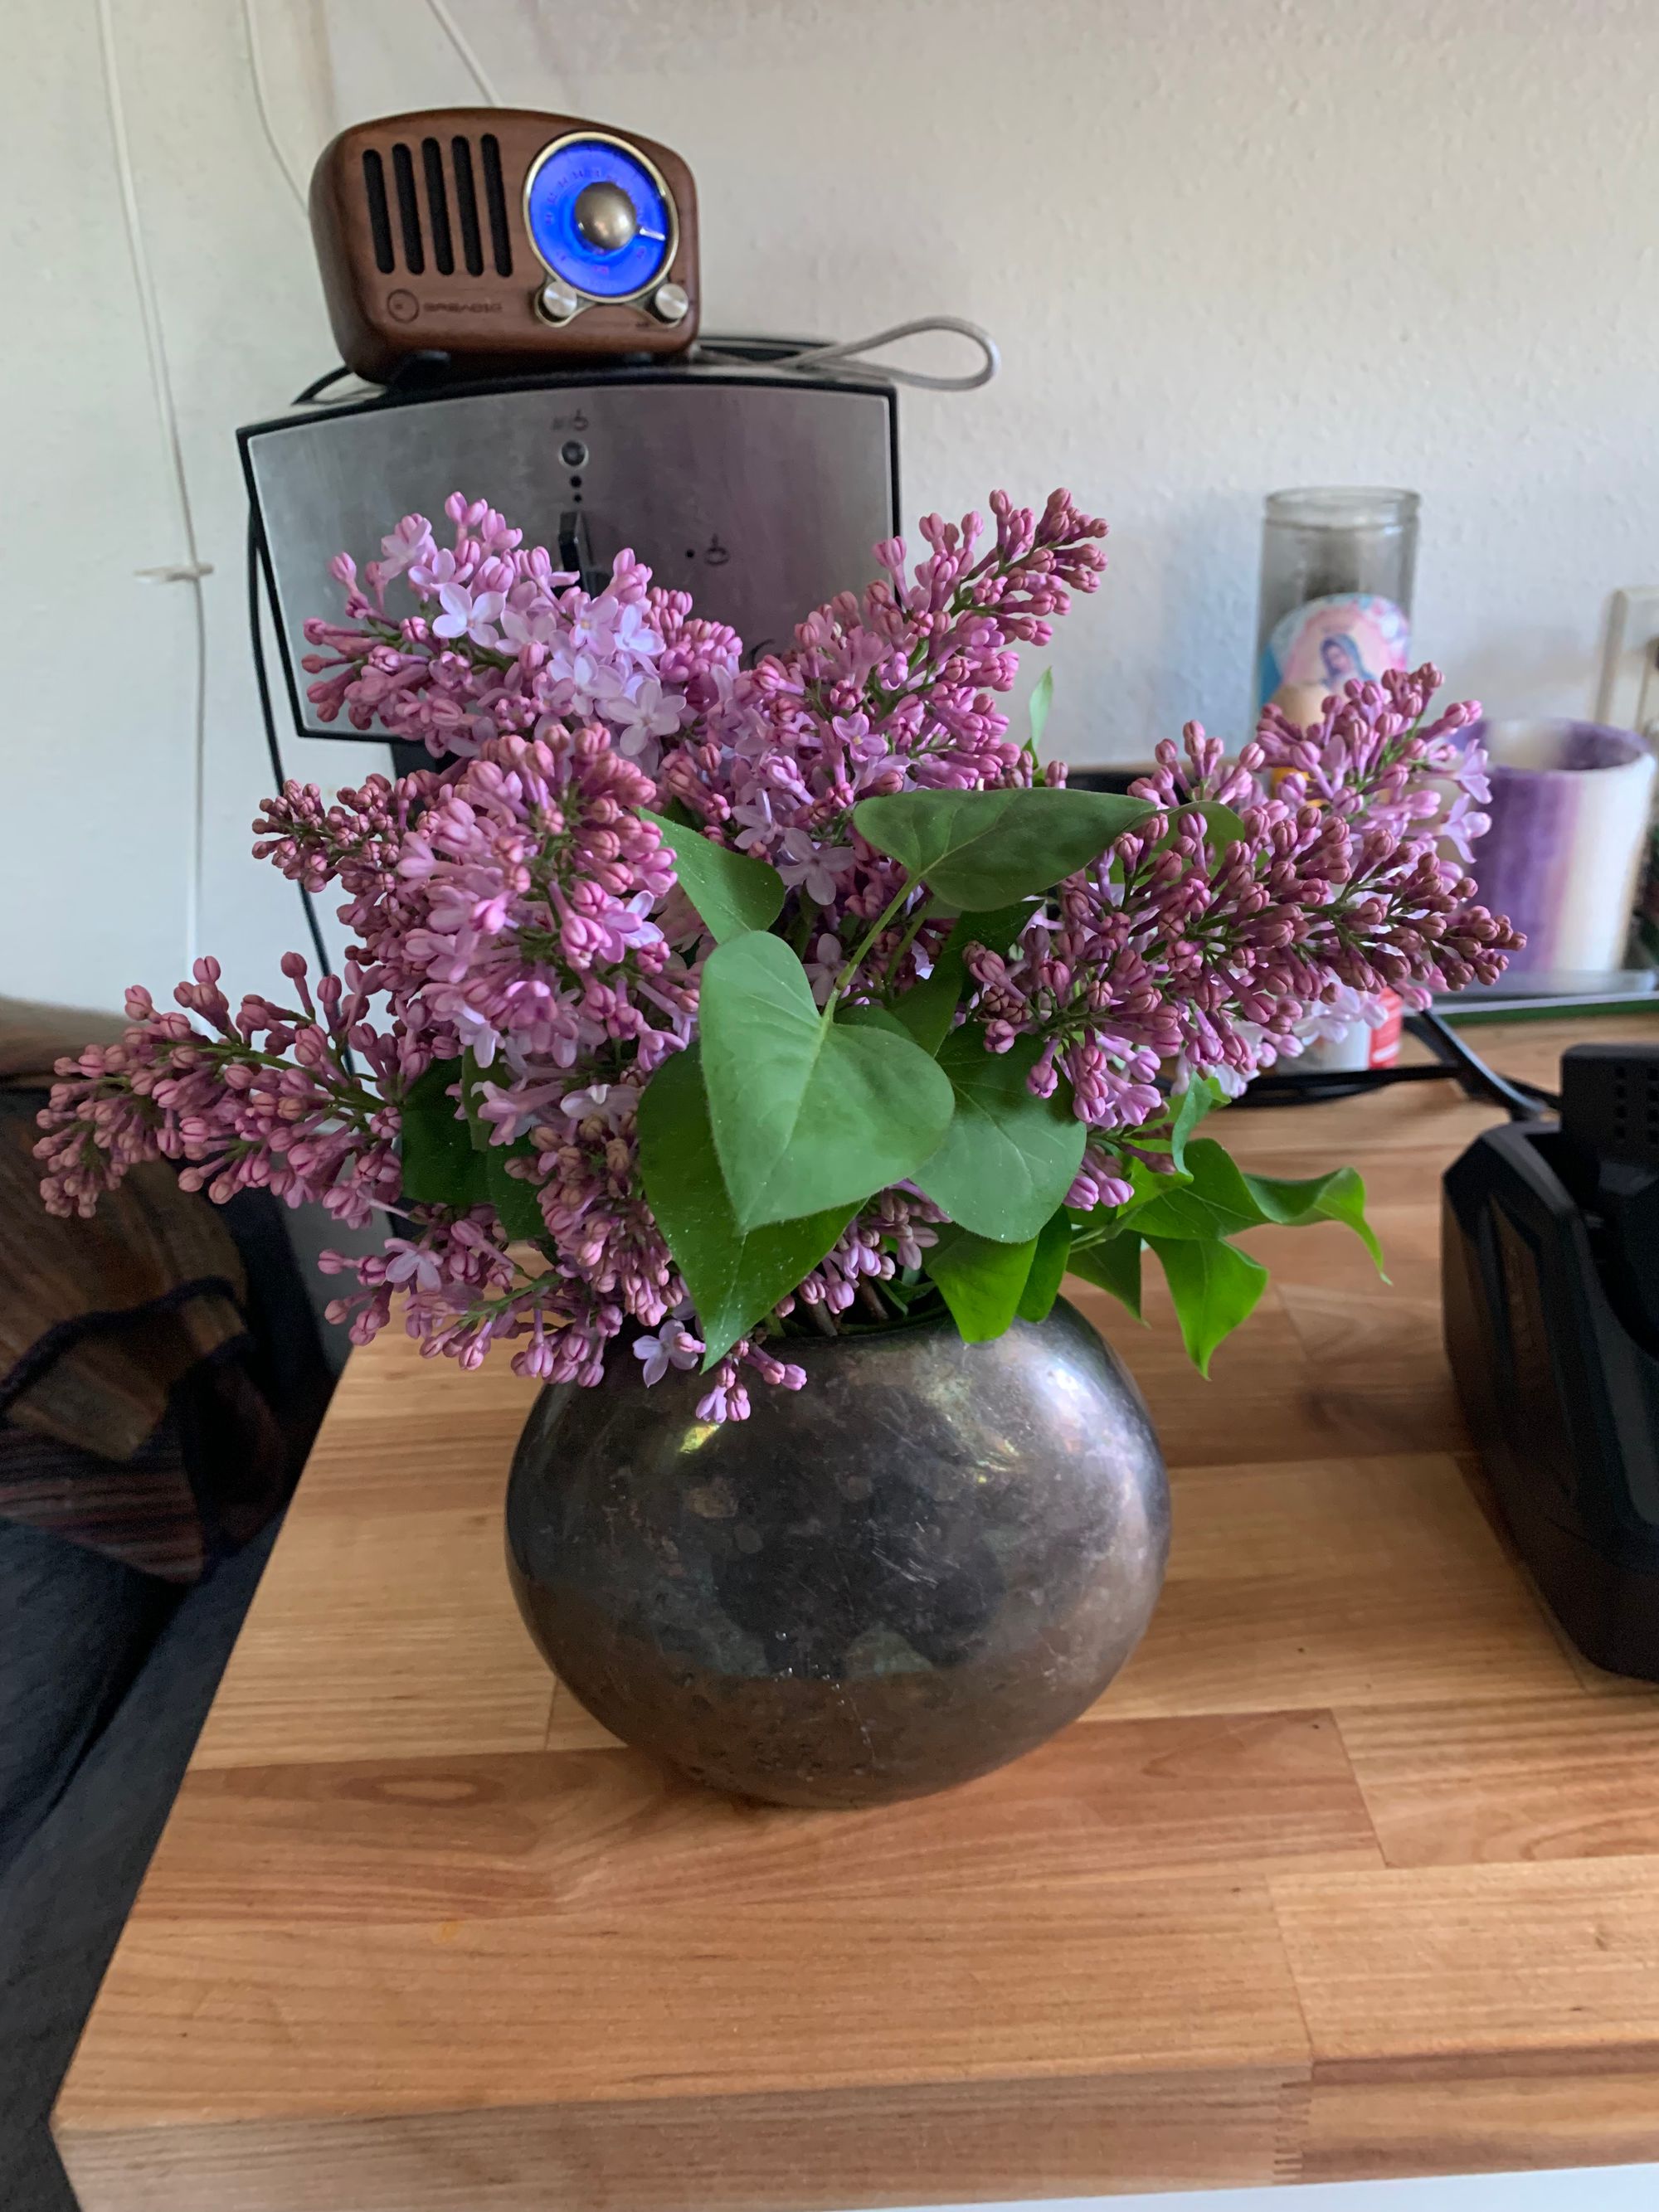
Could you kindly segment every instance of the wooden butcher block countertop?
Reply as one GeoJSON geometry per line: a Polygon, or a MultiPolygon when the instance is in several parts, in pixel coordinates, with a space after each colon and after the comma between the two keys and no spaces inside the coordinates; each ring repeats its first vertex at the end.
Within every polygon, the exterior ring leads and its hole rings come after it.
{"type": "MultiPolygon", "coordinates": [[[[1167,1307],[1144,1330],[1087,1287],[1072,1292],[1128,1358],[1150,1401],[1171,1468],[1176,1534],[1166,1593],[1142,1649],[1096,1710],[1037,1753],[959,1791],[859,1815],[768,1809],[708,1795],[616,1744],[552,1681],[518,1620],[502,1567],[502,1479],[532,1393],[500,1363],[471,1376],[389,1335],[351,1359],[58,2103],[56,2135],[87,2212],[780,2212],[1659,2158],[1659,1696],[1595,1671],[1566,1648],[1492,1524],[1440,1349],[1438,1176],[1492,1115],[1437,1083],[1294,1111],[1229,1115],[1224,1135],[1247,1164],[1297,1174],[1352,1160],[1366,1172],[1393,1285],[1335,1226],[1255,1237],[1275,1283],[1205,1384],[1186,1366],[1167,1307]]],[[[1473,1031],[1498,1067],[1547,1080],[1572,1034],[1656,1035],[1646,1021],[1473,1031]]]]}

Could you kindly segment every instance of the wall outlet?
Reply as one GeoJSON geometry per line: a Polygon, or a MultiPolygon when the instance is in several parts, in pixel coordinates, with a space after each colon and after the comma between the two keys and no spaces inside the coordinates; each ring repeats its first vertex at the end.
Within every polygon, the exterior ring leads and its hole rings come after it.
{"type": "Polygon", "coordinates": [[[1604,724],[1637,731],[1645,738],[1659,738],[1659,586],[1621,590],[1613,594],[1601,671],[1595,719],[1604,724]]]}

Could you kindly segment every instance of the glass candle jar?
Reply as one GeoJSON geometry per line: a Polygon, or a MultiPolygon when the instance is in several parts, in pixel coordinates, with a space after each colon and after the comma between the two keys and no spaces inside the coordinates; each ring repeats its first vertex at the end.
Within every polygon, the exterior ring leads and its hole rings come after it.
{"type": "Polygon", "coordinates": [[[1418,535],[1419,496],[1411,490],[1376,488],[1310,488],[1273,492],[1265,501],[1259,612],[1257,709],[1273,699],[1298,723],[1316,719],[1322,700],[1352,677],[1370,678],[1409,665],[1411,609],[1418,535]]]}

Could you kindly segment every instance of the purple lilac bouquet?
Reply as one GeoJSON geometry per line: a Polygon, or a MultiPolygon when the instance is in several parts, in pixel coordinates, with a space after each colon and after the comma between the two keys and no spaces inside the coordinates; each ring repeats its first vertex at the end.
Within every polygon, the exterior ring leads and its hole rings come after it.
{"type": "Polygon", "coordinates": [[[433,767],[337,796],[291,782],[259,814],[256,852],[313,892],[337,884],[355,943],[342,975],[311,982],[299,955],[283,959],[291,1003],[252,995],[234,1011],[208,958],[165,1012],[135,988],[124,1042],[62,1063],[39,1148],[47,1206],[86,1215],[133,1163],[164,1157],[216,1200],[255,1186],[361,1228],[382,1213],[393,1232],[371,1258],[324,1257],[356,1289],[330,1309],[364,1343],[400,1311],[422,1346],[475,1365],[504,1338],[522,1375],[591,1385],[620,1338],[650,1383],[672,1368],[706,1370],[705,1419],[744,1418],[750,1380],[799,1388],[790,1340],[949,1312],[970,1342],[1046,1313],[1067,1269],[1138,1305],[1143,1252],[1158,1255],[1199,1364],[1260,1295],[1265,1271],[1229,1240],[1260,1221],[1344,1220],[1372,1243],[1352,1170],[1291,1183],[1247,1176],[1196,1126],[1207,1109],[1385,989],[1409,1002],[1498,973],[1515,933],[1476,905],[1466,865],[1486,793],[1468,704],[1428,717],[1435,669],[1350,684],[1304,729],[1271,710],[1234,763],[1194,725],[1127,797],[1069,789],[1001,711],[1018,656],[1100,577],[1105,528],[1057,491],[1039,514],[993,495],[991,526],[928,518],[914,571],[899,539],[877,548],[881,579],[810,614],[789,650],[744,668],[738,639],[625,553],[592,596],[481,501],[450,500],[451,544],[411,514],[362,574],[343,554],[343,617],[307,624],[313,697],[325,715],[426,744],[433,767]]]}

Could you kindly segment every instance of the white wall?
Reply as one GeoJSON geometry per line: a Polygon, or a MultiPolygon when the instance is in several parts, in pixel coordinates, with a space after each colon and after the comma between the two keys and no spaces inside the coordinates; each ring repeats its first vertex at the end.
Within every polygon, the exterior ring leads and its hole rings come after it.
{"type": "MultiPolygon", "coordinates": [[[[986,392],[903,399],[906,505],[960,509],[997,482],[1033,495],[1063,480],[1114,520],[1111,577],[1057,641],[1054,746],[1075,760],[1134,756],[1191,713],[1237,736],[1249,701],[1260,495],[1285,482],[1404,482],[1425,495],[1418,634],[1461,686],[1511,712],[1586,709],[1607,592],[1659,578],[1659,451],[1650,396],[1659,343],[1653,209],[1659,204],[1659,7],[1595,0],[616,0],[602,9],[452,0],[506,96],[638,127],[680,148],[701,183],[708,321],[716,327],[852,334],[921,310],[966,313],[998,332],[1006,368],[986,392]]],[[[5,731],[15,833],[0,893],[0,973],[12,988],[106,1001],[131,975],[168,983],[185,957],[189,639],[186,587],[140,585],[131,570],[179,557],[108,158],[90,3],[42,16],[32,0],[0,0],[9,60],[8,205],[26,210],[6,246],[8,602],[15,664],[33,669],[28,709],[5,731]]],[[[267,781],[246,671],[235,423],[277,409],[332,356],[301,222],[256,130],[240,11],[229,0],[114,0],[137,163],[210,579],[210,714],[203,936],[240,983],[264,983],[299,927],[292,890],[246,858],[246,822],[267,781]]],[[[419,1],[260,0],[279,131],[303,168],[336,120],[471,94],[460,67],[419,1]]],[[[339,781],[370,757],[293,744],[293,766],[339,781]]]]}

